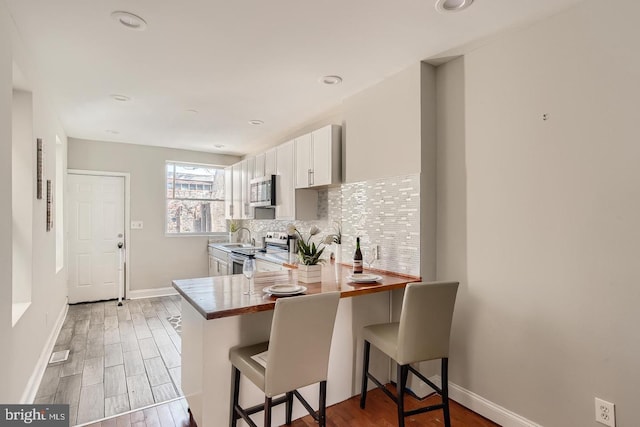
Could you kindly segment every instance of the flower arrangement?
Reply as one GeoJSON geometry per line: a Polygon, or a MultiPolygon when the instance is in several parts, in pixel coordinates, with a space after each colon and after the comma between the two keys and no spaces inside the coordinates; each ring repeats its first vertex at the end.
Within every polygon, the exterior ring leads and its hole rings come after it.
{"type": "Polygon", "coordinates": [[[321,232],[320,229],[315,225],[310,228],[307,239],[305,239],[297,228],[292,223],[287,227],[287,231],[290,236],[297,236],[297,253],[301,264],[306,265],[316,265],[325,261],[321,257],[322,253],[324,252],[325,246],[331,244],[334,240],[334,235],[328,235],[317,245],[313,242],[311,242],[311,238],[321,232]]]}

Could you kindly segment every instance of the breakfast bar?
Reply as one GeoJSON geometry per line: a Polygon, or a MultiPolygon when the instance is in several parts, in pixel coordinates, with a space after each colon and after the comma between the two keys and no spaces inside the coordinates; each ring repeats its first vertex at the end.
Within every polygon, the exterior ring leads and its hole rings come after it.
{"type": "MultiPolygon", "coordinates": [[[[193,417],[199,427],[210,427],[228,425],[230,399],[231,367],[228,357],[230,348],[268,340],[272,315],[277,297],[264,292],[265,288],[280,284],[298,285],[296,268],[282,271],[257,273],[254,279],[255,293],[247,296],[250,281],[242,275],[210,277],[172,281],[173,285],[182,297],[182,388],[193,417]]],[[[378,282],[357,284],[349,281],[347,277],[351,271],[349,267],[338,264],[328,264],[322,267],[322,281],[315,283],[298,283],[306,288],[304,294],[340,291],[341,297],[332,340],[327,391],[327,405],[338,403],[360,393],[362,345],[361,328],[369,324],[388,322],[391,317],[391,291],[403,289],[407,284],[420,278],[376,271],[372,272],[380,276],[378,282]]],[[[240,402],[249,406],[263,402],[264,395],[250,382],[243,380],[240,402]]],[[[378,378],[388,381],[389,361],[382,353],[372,352],[370,366],[378,378]]],[[[310,402],[318,402],[317,388],[307,387],[299,391],[310,402]]],[[[274,425],[284,424],[284,408],[276,407],[273,412],[274,425]]],[[[302,406],[294,405],[294,419],[303,416],[307,413],[302,406]]],[[[258,415],[254,420],[260,426],[262,421],[258,415]]]]}

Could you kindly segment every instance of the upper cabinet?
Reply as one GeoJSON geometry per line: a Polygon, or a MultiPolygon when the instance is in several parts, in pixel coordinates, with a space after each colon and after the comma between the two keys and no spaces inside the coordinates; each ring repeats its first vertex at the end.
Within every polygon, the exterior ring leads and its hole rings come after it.
{"type": "Polygon", "coordinates": [[[295,139],[295,188],[310,188],[331,185],[340,183],[341,179],[341,127],[337,125],[329,125],[295,139]]]}
{"type": "Polygon", "coordinates": [[[257,209],[250,206],[250,180],[276,174],[276,196],[275,219],[290,220],[305,220],[317,218],[317,205],[318,195],[317,188],[340,183],[341,179],[341,127],[337,125],[329,125],[268,150],[253,157],[249,157],[225,169],[225,218],[230,219],[273,219],[273,210],[270,215],[265,215],[266,209],[257,209]]]}
{"type": "Polygon", "coordinates": [[[229,166],[225,168],[225,175],[224,177],[225,181],[225,219],[233,219],[233,166],[229,166]]]}

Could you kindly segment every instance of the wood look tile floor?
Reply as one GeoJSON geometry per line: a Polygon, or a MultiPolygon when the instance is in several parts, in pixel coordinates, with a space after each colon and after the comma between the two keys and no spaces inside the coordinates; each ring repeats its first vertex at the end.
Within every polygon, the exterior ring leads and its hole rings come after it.
{"type": "Polygon", "coordinates": [[[167,318],[181,315],[180,296],[163,297],[123,301],[123,307],[118,307],[116,301],[71,305],[53,351],[71,350],[67,362],[48,365],[36,396],[35,403],[70,403],[70,425],[82,424],[182,396],[180,372],[181,338],[167,318]]]}

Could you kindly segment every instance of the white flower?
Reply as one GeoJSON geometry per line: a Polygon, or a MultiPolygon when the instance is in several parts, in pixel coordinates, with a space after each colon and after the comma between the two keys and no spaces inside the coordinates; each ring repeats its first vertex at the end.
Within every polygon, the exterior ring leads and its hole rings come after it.
{"type": "Polygon", "coordinates": [[[319,233],[320,231],[320,230],[317,226],[313,225],[310,229],[309,233],[311,237],[319,233]]]}
{"type": "Polygon", "coordinates": [[[290,236],[292,236],[296,234],[297,230],[294,224],[289,224],[287,227],[287,234],[290,236]]]}
{"type": "Polygon", "coordinates": [[[324,238],[323,242],[325,245],[329,245],[333,243],[334,237],[334,235],[330,235],[332,234],[328,235],[324,238]]]}

